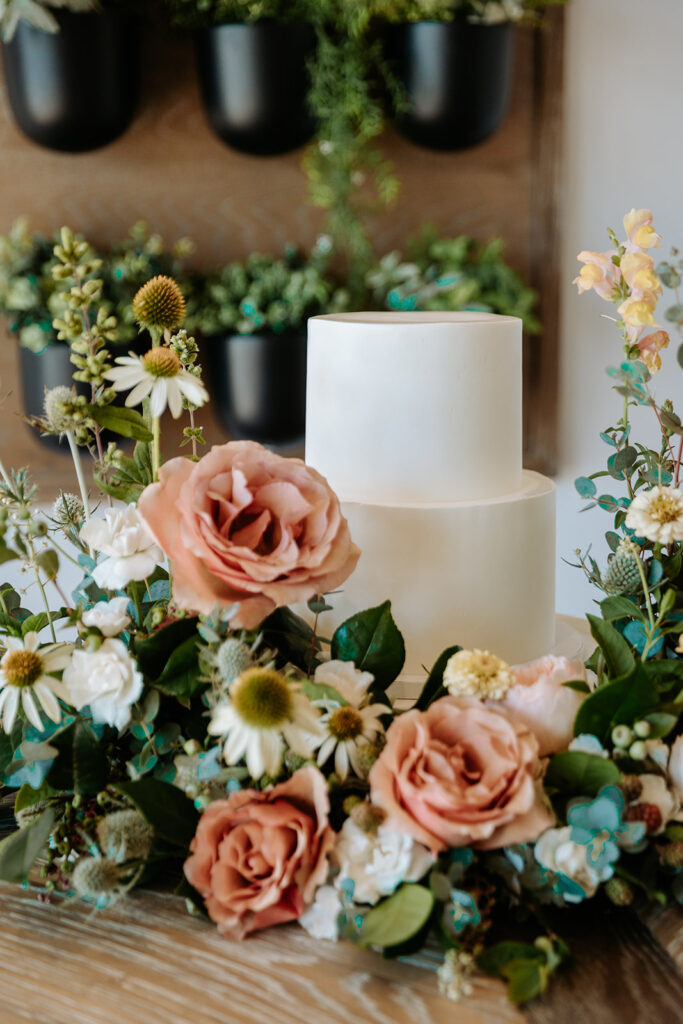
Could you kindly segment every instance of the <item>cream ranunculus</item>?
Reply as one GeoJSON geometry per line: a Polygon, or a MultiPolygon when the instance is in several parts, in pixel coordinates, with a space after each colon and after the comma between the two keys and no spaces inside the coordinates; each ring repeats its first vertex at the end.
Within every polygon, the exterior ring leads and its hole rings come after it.
{"type": "Polygon", "coordinates": [[[639,536],[656,543],[667,545],[673,542],[683,540],[683,492],[678,488],[655,486],[650,491],[638,493],[631,503],[626,516],[625,525],[639,536]]]}
{"type": "Polygon", "coordinates": [[[63,673],[62,682],[67,694],[68,701],[77,711],[88,705],[94,722],[105,723],[120,730],[129,722],[131,705],[141,697],[143,686],[143,678],[124,643],[117,639],[107,638],[96,651],[84,650],[74,651],[70,664],[63,673]]]}
{"type": "Polygon", "coordinates": [[[338,836],[332,859],[339,866],[338,885],[348,879],[353,882],[353,900],[357,903],[375,904],[382,897],[392,894],[401,883],[417,881],[422,878],[434,863],[435,858],[424,846],[405,833],[399,833],[382,825],[376,829],[366,830],[361,828],[350,818],[345,821],[338,836]]]}
{"type": "Polygon", "coordinates": [[[107,601],[99,601],[82,614],[82,623],[89,628],[96,628],[106,637],[112,637],[117,636],[127,628],[131,622],[127,609],[129,600],[127,597],[117,597],[107,601]]]}
{"type": "MultiPolygon", "coordinates": [[[[552,828],[543,833],[536,842],[534,850],[536,859],[539,864],[555,874],[563,875],[578,885],[584,891],[586,899],[594,896],[603,877],[588,861],[586,846],[575,842],[571,839],[572,826],[566,826],[561,828],[552,828]]],[[[565,895],[567,902],[578,902],[580,901],[565,895]]]]}
{"type": "Polygon", "coordinates": [[[104,518],[90,518],[80,530],[80,538],[93,549],[107,556],[94,570],[92,575],[97,585],[107,590],[119,590],[132,581],[142,581],[153,572],[155,567],[164,560],[164,552],[156,542],[144,520],[133,504],[121,509],[107,509],[104,518]]]}

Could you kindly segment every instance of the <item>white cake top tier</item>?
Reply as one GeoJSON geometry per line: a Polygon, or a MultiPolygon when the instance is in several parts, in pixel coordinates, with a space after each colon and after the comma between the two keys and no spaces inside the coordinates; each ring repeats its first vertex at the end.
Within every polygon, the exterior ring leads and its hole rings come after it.
{"type": "Polygon", "coordinates": [[[522,479],[522,322],[517,318],[472,312],[370,313],[317,316],[309,320],[307,382],[306,461],[324,475],[342,500],[401,504],[462,501],[499,496],[518,490],[522,479]]]}

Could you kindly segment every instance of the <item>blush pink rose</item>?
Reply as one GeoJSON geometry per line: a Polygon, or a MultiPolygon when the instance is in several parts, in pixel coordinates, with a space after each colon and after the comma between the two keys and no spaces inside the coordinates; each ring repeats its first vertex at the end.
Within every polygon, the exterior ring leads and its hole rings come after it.
{"type": "Polygon", "coordinates": [[[527,664],[514,667],[517,683],[508,690],[505,696],[496,706],[508,711],[530,729],[538,739],[540,756],[547,756],[567,749],[572,740],[574,720],[585,695],[562,684],[571,681],[587,681],[584,663],[550,655],[527,664]]]}
{"type": "Polygon", "coordinates": [[[204,898],[207,911],[221,933],[230,939],[240,940],[250,932],[299,918],[308,903],[312,902],[316,888],[325,882],[328,872],[328,854],[334,845],[335,835],[328,822],[329,804],[327,784],[319,770],[309,766],[299,770],[287,781],[264,792],[253,790],[237,791],[226,799],[213,802],[201,816],[184,869],[188,881],[204,898]]]}
{"type": "Polygon", "coordinates": [[[539,781],[538,741],[524,725],[471,697],[446,697],[433,703],[425,712],[411,711],[396,718],[387,732],[387,744],[370,771],[371,799],[387,813],[386,826],[410,835],[436,854],[448,848],[470,846],[486,850],[531,841],[555,822],[551,811],[544,805],[539,781]]]}
{"type": "Polygon", "coordinates": [[[337,588],[355,568],[360,552],[351,540],[338,500],[323,477],[300,460],[282,458],[252,441],[238,441],[214,447],[197,463],[184,458],[173,458],[160,469],[160,481],[146,488],[137,506],[171,563],[174,601],[180,608],[209,614],[217,605],[239,607],[230,624],[238,628],[253,628],[278,606],[285,605],[337,588]]]}

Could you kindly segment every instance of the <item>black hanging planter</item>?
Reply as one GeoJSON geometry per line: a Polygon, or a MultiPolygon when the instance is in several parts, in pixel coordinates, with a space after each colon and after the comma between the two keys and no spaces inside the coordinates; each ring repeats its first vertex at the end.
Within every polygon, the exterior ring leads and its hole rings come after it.
{"type": "MultiPolygon", "coordinates": [[[[58,386],[72,386],[75,368],[70,359],[70,348],[67,343],[58,341],[47,345],[41,352],[37,353],[19,345],[21,387],[24,411],[27,416],[43,417],[44,413],[44,400],[45,390],[58,386]]],[[[31,427],[33,435],[44,445],[49,448],[70,453],[66,438],[60,439],[59,435],[43,435],[31,427]]],[[[130,351],[144,353],[149,346],[149,339],[145,334],[124,347],[110,351],[112,359],[119,355],[126,354],[130,351]]],[[[90,398],[91,394],[91,385],[81,382],[74,382],[78,393],[90,398]]],[[[102,441],[114,440],[120,444],[126,442],[121,436],[108,431],[102,431],[102,441]]],[[[127,392],[116,396],[114,404],[124,406],[127,392]]]]}
{"type": "Polygon", "coordinates": [[[206,341],[206,360],[209,371],[208,380],[213,389],[214,407],[220,422],[234,439],[249,439],[277,446],[293,444],[303,439],[305,431],[306,381],[306,332],[299,334],[214,335],[206,341]]]}
{"type": "Polygon", "coordinates": [[[11,41],[3,44],[3,65],[9,103],[17,125],[29,139],[50,149],[67,152],[89,151],[110,143],[124,132],[133,118],[139,92],[139,70],[137,26],[131,17],[115,9],[107,9],[102,12],[86,13],[54,12],[61,30],[53,34],[35,28],[25,22],[20,22],[11,41]]]}
{"type": "Polygon", "coordinates": [[[411,107],[397,119],[397,129],[410,141],[434,150],[451,151],[467,148],[482,142],[495,132],[505,116],[510,94],[514,29],[510,22],[492,25],[473,24],[461,17],[449,22],[414,22],[387,26],[386,52],[396,74],[408,93],[411,107]]]}
{"type": "Polygon", "coordinates": [[[254,24],[226,24],[199,31],[197,38],[197,65],[202,97],[208,119],[215,133],[229,146],[245,153],[262,156],[282,154],[297,149],[312,137],[316,126],[306,104],[310,81],[307,65],[315,49],[315,32],[307,23],[265,21],[254,24]]]}

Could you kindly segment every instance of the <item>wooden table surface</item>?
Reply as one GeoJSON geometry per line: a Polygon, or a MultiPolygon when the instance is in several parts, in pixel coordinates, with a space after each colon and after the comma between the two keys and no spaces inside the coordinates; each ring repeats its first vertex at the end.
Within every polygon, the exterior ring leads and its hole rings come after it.
{"type": "Polygon", "coordinates": [[[520,1012],[508,1003],[502,983],[486,978],[476,978],[472,997],[457,1004],[438,994],[434,972],[411,964],[392,962],[347,944],[315,941],[296,925],[278,926],[240,943],[226,942],[207,921],[188,915],[182,900],[165,894],[137,894],[98,914],[79,902],[55,905],[38,902],[35,895],[18,887],[0,886],[0,1024],[348,1024],[580,1024],[675,1024],[683,1020],[683,916],[676,911],[659,912],[650,919],[651,931],[629,912],[619,912],[599,920],[576,922],[569,937],[575,957],[572,971],[557,978],[549,996],[520,1012]]]}

